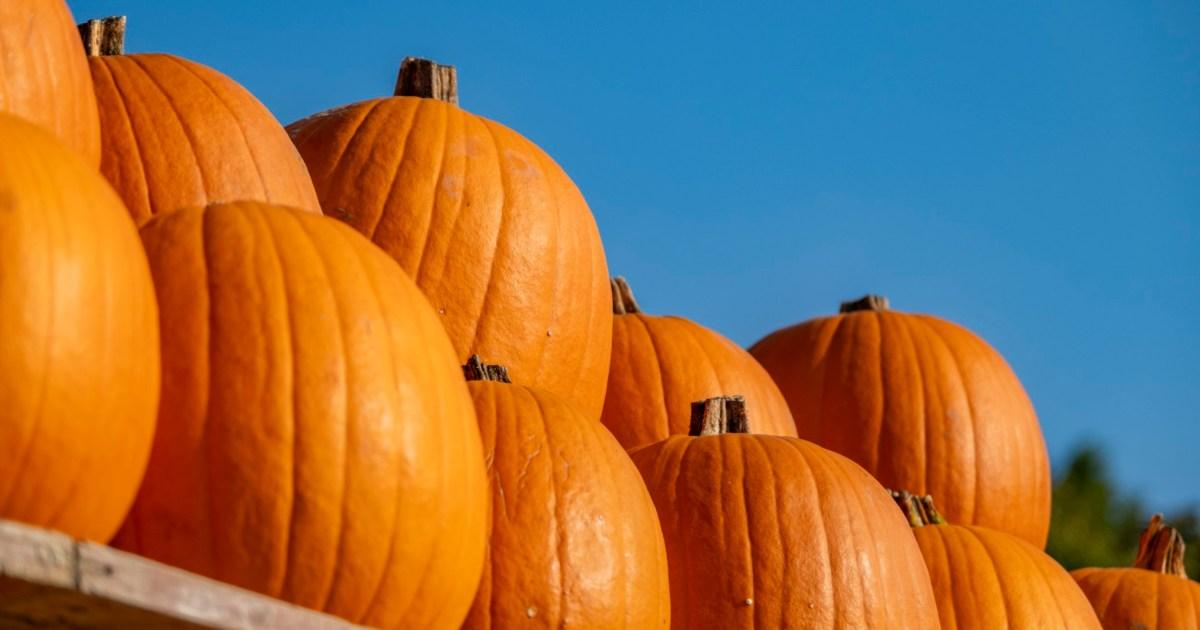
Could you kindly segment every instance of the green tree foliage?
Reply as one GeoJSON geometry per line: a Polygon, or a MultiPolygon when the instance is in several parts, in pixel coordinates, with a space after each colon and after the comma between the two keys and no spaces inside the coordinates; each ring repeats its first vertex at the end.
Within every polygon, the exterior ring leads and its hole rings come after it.
{"type": "MultiPolygon", "coordinates": [[[[1140,499],[1124,492],[1112,482],[1102,451],[1092,446],[1083,446],[1073,454],[1067,467],[1058,474],[1054,487],[1051,528],[1046,551],[1069,570],[1084,567],[1115,567],[1130,566],[1135,558],[1139,536],[1153,511],[1145,508],[1140,499]]],[[[1200,513],[1194,509],[1165,513],[1166,522],[1179,530],[1188,545],[1185,560],[1189,577],[1200,578],[1200,513]]]]}

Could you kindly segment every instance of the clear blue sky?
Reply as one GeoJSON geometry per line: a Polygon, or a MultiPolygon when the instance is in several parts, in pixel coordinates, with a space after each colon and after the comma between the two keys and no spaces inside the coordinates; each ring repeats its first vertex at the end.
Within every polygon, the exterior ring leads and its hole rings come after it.
{"type": "Polygon", "coordinates": [[[1035,402],[1056,464],[1082,440],[1103,444],[1121,481],[1158,509],[1200,501],[1200,4],[1185,1],[1008,3],[1002,8],[932,8],[926,3],[821,7],[667,9],[663,6],[549,3],[501,8],[471,4],[312,1],[190,2],[73,0],[76,18],[129,14],[129,51],[169,51],[209,64],[248,86],[285,123],[329,107],[390,93],[399,59],[411,53],[458,65],[463,106],[517,129],[544,147],[572,175],[597,215],[613,272],[628,276],[647,311],[689,316],[747,345],[777,327],[833,311],[840,300],[872,291],[887,294],[896,308],[943,315],[980,333],[1010,360],[1035,402]]]}

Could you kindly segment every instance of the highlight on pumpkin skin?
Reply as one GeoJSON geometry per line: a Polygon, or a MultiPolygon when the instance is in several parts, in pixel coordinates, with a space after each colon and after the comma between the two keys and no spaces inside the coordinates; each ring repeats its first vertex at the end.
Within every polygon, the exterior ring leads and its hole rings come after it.
{"type": "Polygon", "coordinates": [[[683,317],[650,315],[641,309],[626,278],[618,276],[609,280],[613,316],[612,351],[605,402],[601,420],[627,449],[651,444],[674,434],[686,435],[690,427],[690,406],[693,401],[733,393],[745,395],[750,401],[750,411],[755,417],[754,432],[795,437],[796,429],[785,399],[768,373],[747,351],[719,333],[683,317]]]}
{"type": "Polygon", "coordinates": [[[978,627],[1014,630],[1100,628],[1098,620],[1082,592],[1063,568],[1045,553],[1019,537],[985,527],[950,524],[938,511],[930,495],[919,496],[900,489],[889,493],[908,521],[928,568],[942,626],[946,628],[978,627]]]}
{"type": "Polygon", "coordinates": [[[1036,411],[1018,376],[1000,353],[979,336],[954,322],[930,315],[894,310],[883,295],[871,294],[841,303],[836,314],[809,319],[767,334],[748,349],[776,382],[794,418],[798,435],[853,459],[886,486],[936,496],[951,523],[982,525],[1018,535],[1039,547],[1044,547],[1050,524],[1051,484],[1049,457],[1036,411]]]}
{"type": "Polygon", "coordinates": [[[1154,514],[1140,536],[1137,554],[1131,567],[1076,569],[1072,575],[1093,605],[1106,630],[1125,630],[1129,628],[1200,628],[1200,584],[1188,578],[1183,562],[1185,544],[1179,532],[1165,523],[1161,514],[1154,514]]]}

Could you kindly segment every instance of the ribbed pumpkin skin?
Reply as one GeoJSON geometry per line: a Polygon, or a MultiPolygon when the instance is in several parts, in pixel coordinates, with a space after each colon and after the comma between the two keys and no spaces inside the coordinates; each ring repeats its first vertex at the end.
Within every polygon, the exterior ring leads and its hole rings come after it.
{"type": "Polygon", "coordinates": [[[692,402],[723,395],[745,395],[749,415],[758,421],[751,424],[753,432],[796,437],[796,431],[787,404],[775,383],[758,362],[733,342],[709,329],[683,318],[632,313],[614,316],[613,349],[602,421],[627,450],[659,441],[671,435],[688,433],[692,402]]]}
{"type": "Polygon", "coordinates": [[[905,520],[897,511],[886,490],[850,460],[800,439],[773,436],[731,434],[696,438],[678,435],[631,452],[656,504],[664,533],[669,561],[673,628],[726,629],[920,628],[937,630],[939,623],[927,571],[905,520]]]}
{"type": "Polygon", "coordinates": [[[597,226],[580,192],[560,167],[538,147],[508,128],[441,101],[411,97],[394,97],[363,102],[312,116],[287,127],[309,168],[325,213],[352,225],[393,256],[419,285],[441,317],[461,361],[473,353],[507,366],[514,382],[551,391],[575,404],[589,418],[598,419],[602,408],[611,348],[612,320],[608,272],[597,226]]]}
{"type": "Polygon", "coordinates": [[[316,195],[304,164],[276,119],[254,96],[230,78],[201,64],[164,53],[89,57],[100,113],[103,147],[101,170],[120,194],[139,225],[153,215],[180,208],[202,207],[208,204],[248,200],[267,202],[320,212],[316,195]]]}
{"type": "Polygon", "coordinates": [[[333,220],[291,209],[247,202],[181,210],[156,217],[141,228],[158,292],[163,328],[163,399],[150,466],[136,504],[116,543],[121,547],[205,575],[374,626],[456,628],[469,608],[481,573],[486,535],[487,486],[473,407],[449,343],[423,296],[393,261],[352,230],[333,220]]]}
{"type": "Polygon", "coordinates": [[[118,528],[135,496],[150,452],[159,395],[159,339],[157,309],[151,275],[134,226],[111,187],[83,159],[41,127],[0,112],[0,268],[6,276],[0,283],[0,440],[6,452],[0,460],[0,516],[53,528],[78,537],[105,543],[118,528]]]}
{"type": "Polygon", "coordinates": [[[867,468],[884,486],[936,496],[950,522],[985,526],[1020,536],[1040,548],[1045,544],[1050,518],[1051,478],[1046,447],[1034,409],[1018,379],[1003,358],[983,340],[958,325],[934,317],[885,311],[852,313],[814,320],[772,333],[749,349],[774,378],[790,406],[800,436],[845,455],[867,468]]]}
{"type": "Polygon", "coordinates": [[[491,477],[493,501],[489,555],[477,599],[463,627],[475,630],[523,627],[567,628],[668,628],[670,611],[666,553],[654,505],[629,457],[603,426],[586,417],[558,397],[547,392],[504,383],[476,381],[468,384],[474,400],[491,477]]]}
{"type": "Polygon", "coordinates": [[[990,628],[1017,630],[1050,629],[1073,630],[1099,629],[1100,625],[1090,604],[1066,571],[1045,553],[1018,537],[984,527],[949,525],[926,525],[913,530],[929,571],[943,630],[990,628]]]}
{"type": "Polygon", "coordinates": [[[1070,573],[1092,604],[1105,630],[1138,630],[1142,629],[1173,630],[1195,630],[1200,628],[1200,583],[1176,576],[1138,568],[1084,568],[1070,573]]]}
{"type": "Polygon", "coordinates": [[[64,0],[3,0],[0,4],[0,112],[8,112],[39,124],[53,132],[65,143],[80,154],[92,169],[100,163],[100,127],[96,99],[79,35],[69,8],[64,0]]]}

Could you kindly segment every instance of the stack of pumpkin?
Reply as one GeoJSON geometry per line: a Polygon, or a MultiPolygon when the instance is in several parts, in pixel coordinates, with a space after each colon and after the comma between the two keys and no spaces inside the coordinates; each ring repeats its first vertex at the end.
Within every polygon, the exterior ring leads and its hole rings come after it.
{"type": "Polygon", "coordinates": [[[0,331],[0,440],[13,451],[0,465],[0,515],[99,541],[298,604],[380,627],[893,628],[1194,627],[1200,614],[1200,586],[1182,576],[1178,535],[1155,520],[1147,532],[1136,570],[1084,570],[1072,578],[1042,551],[1050,521],[1050,476],[1045,446],[1031,403],[1003,358],[977,336],[942,319],[893,311],[877,296],[842,305],[842,313],[773,333],[747,351],[688,319],[644,315],[623,279],[610,280],[597,226],[579,190],[549,156],[518,133],[458,108],[453,68],[407,59],[393,96],[332,109],[282,128],[252,95],[226,76],[195,62],[164,54],[123,54],[123,17],[82,26],[84,49],[63,0],[6,0],[0,7],[0,331]]]}

